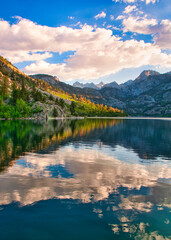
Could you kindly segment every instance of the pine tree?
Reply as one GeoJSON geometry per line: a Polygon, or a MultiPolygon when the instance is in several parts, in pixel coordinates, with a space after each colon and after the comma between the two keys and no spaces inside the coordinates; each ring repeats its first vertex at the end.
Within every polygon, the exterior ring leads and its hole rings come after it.
{"type": "Polygon", "coordinates": [[[16,105],[17,99],[18,99],[20,94],[19,93],[19,89],[18,91],[17,86],[15,82],[14,82],[12,86],[12,93],[11,94],[13,103],[16,105]]]}
{"type": "Polygon", "coordinates": [[[58,112],[56,108],[53,108],[53,117],[58,117],[58,112]]]}
{"type": "Polygon", "coordinates": [[[75,102],[72,102],[70,106],[71,115],[74,115],[75,113],[75,109],[76,105],[75,102]]]}
{"type": "Polygon", "coordinates": [[[55,104],[57,104],[58,106],[59,102],[57,97],[55,100],[55,104]]]}
{"type": "Polygon", "coordinates": [[[59,104],[63,109],[65,104],[65,103],[63,99],[61,98],[60,97],[59,104]]]}
{"type": "Polygon", "coordinates": [[[11,75],[11,79],[12,81],[16,81],[16,76],[14,71],[12,71],[11,75]]]}
{"type": "Polygon", "coordinates": [[[21,92],[21,98],[24,100],[28,99],[27,98],[27,91],[25,85],[25,81],[22,77],[22,81],[21,92]]]}
{"type": "Polygon", "coordinates": [[[8,88],[9,86],[8,81],[8,77],[4,77],[2,81],[1,88],[1,93],[3,97],[6,97],[8,94],[8,88]]]}

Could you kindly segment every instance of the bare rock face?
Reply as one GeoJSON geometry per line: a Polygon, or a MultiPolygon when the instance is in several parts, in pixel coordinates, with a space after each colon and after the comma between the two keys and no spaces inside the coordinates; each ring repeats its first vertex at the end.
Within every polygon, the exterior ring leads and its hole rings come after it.
{"type": "Polygon", "coordinates": [[[65,113],[64,112],[59,106],[55,105],[45,104],[40,102],[36,102],[32,107],[33,110],[35,111],[34,116],[34,117],[42,119],[44,119],[48,117],[53,117],[53,110],[55,107],[58,113],[58,117],[65,117],[65,113]]]}
{"type": "Polygon", "coordinates": [[[136,82],[140,81],[145,80],[150,76],[155,76],[160,75],[160,73],[156,71],[148,70],[144,70],[135,80],[136,82]]]}
{"type": "Polygon", "coordinates": [[[100,89],[105,85],[102,81],[99,83],[95,85],[100,89]]]}
{"type": "Polygon", "coordinates": [[[47,82],[48,84],[52,85],[53,84],[57,84],[55,83],[61,81],[55,76],[53,76],[45,74],[37,74],[35,75],[30,75],[30,77],[37,79],[43,80],[47,82]]]}

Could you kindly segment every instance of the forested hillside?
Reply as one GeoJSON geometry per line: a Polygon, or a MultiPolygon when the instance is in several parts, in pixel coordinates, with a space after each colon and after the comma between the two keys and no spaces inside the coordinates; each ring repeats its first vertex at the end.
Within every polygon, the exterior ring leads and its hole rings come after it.
{"type": "Polygon", "coordinates": [[[89,99],[82,95],[77,93],[73,93],[72,95],[58,87],[51,85],[45,81],[40,79],[35,79],[31,77],[26,75],[20,71],[15,67],[8,61],[2,57],[0,57],[0,118],[23,118],[34,117],[38,118],[57,117],[84,116],[125,116],[126,114],[121,110],[106,105],[100,104],[102,105],[96,104],[89,99]]]}

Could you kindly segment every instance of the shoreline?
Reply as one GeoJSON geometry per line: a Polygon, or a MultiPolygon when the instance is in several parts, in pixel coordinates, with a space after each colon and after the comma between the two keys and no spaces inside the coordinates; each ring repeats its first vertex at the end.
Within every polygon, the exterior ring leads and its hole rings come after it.
{"type": "Polygon", "coordinates": [[[142,120],[140,119],[144,120],[143,119],[145,120],[147,119],[151,120],[149,119],[158,120],[171,120],[171,117],[145,117],[141,116],[143,117],[87,117],[85,118],[94,119],[121,119],[136,120],[136,119],[139,120],[137,119],[142,120]]]}
{"type": "MultiPolygon", "coordinates": [[[[144,120],[142,119],[147,120],[149,119],[154,120],[171,120],[171,117],[142,117],[144,116],[140,117],[77,117],[71,116],[73,117],[50,117],[47,119],[47,121],[50,120],[64,120],[69,119],[73,120],[90,119],[121,119],[136,120],[136,119],[139,120],[144,120]]],[[[46,120],[45,118],[29,117],[25,118],[10,118],[6,119],[4,118],[0,118],[0,121],[4,121],[8,120],[6,121],[13,120],[42,120],[46,121],[46,120]]]]}
{"type": "MultiPolygon", "coordinates": [[[[0,122],[1,121],[11,120],[9,121],[13,120],[42,120],[46,121],[46,119],[46,118],[31,117],[26,117],[28,118],[10,118],[6,119],[4,118],[0,118],[0,122]]],[[[86,117],[76,117],[72,116],[74,117],[49,117],[47,120],[47,121],[50,120],[58,120],[73,119],[83,119],[86,117]]]]}

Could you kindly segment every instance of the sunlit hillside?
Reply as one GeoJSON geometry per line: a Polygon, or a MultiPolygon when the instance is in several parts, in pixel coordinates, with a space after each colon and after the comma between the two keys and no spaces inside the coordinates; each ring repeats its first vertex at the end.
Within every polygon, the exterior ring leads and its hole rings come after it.
{"type": "Polygon", "coordinates": [[[59,88],[50,85],[46,82],[39,79],[34,79],[26,75],[20,71],[15,67],[8,61],[2,57],[0,57],[0,118],[9,118],[34,117],[38,118],[57,117],[84,116],[127,116],[122,110],[105,105],[101,104],[96,104],[91,101],[87,98],[80,95],[76,94],[71,95],[59,88]]]}

